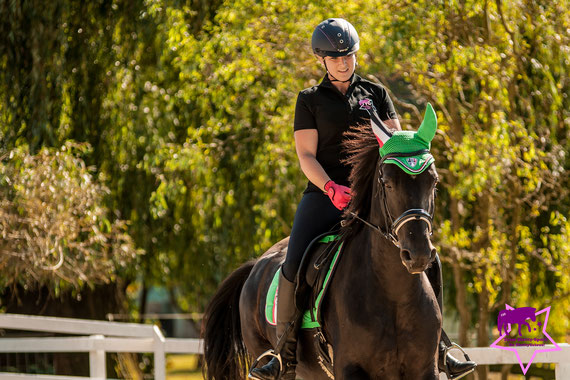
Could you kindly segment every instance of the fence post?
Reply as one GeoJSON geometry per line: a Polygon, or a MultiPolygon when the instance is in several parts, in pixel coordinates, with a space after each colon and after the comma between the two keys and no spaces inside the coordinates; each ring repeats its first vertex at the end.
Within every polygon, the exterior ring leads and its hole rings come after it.
{"type": "Polygon", "coordinates": [[[104,335],[92,335],[89,337],[90,341],[89,361],[90,375],[91,378],[106,379],[106,354],[104,350],[98,349],[97,341],[104,341],[104,335]]]}
{"type": "Polygon", "coordinates": [[[160,329],[157,325],[153,325],[154,335],[154,364],[155,380],[166,380],[166,372],[165,349],[165,339],[160,329]]]}
{"type": "Polygon", "coordinates": [[[570,379],[570,363],[566,362],[566,363],[557,362],[555,368],[555,379],[558,380],[570,379]]]}

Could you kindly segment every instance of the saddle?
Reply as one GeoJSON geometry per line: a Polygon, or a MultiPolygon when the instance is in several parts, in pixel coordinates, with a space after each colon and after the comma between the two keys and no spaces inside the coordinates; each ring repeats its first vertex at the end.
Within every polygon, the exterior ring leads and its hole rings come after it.
{"type": "MultiPolygon", "coordinates": [[[[304,255],[296,277],[296,288],[295,301],[297,309],[301,310],[305,310],[303,321],[301,328],[307,329],[310,328],[320,327],[320,306],[339,261],[344,241],[343,236],[337,231],[330,231],[315,238],[310,244],[306,250],[304,255]]],[[[266,318],[268,323],[272,325],[276,325],[276,315],[278,283],[279,274],[281,267],[275,273],[267,294],[266,303],[266,318]]]]}
{"type": "MultiPolygon", "coordinates": [[[[298,310],[305,310],[300,328],[307,330],[312,334],[315,348],[318,355],[318,360],[322,369],[332,378],[333,361],[332,356],[332,348],[327,342],[321,326],[321,306],[328,288],[342,255],[342,249],[347,236],[346,229],[341,232],[340,230],[332,230],[315,238],[307,248],[296,276],[296,284],[295,302],[298,310]]],[[[278,280],[281,267],[275,273],[266,298],[266,319],[269,324],[275,325],[277,320],[276,316],[277,304],[278,280]]]]}

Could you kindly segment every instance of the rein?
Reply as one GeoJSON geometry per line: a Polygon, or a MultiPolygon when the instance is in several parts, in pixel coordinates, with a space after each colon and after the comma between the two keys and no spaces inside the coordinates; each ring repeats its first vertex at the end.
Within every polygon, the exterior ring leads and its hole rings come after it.
{"type": "Polygon", "coordinates": [[[428,150],[422,150],[408,153],[396,153],[385,155],[380,161],[380,173],[378,180],[382,190],[382,202],[384,207],[382,209],[384,215],[385,225],[384,229],[369,222],[361,218],[355,213],[351,211],[349,214],[382,235],[386,239],[393,243],[398,248],[400,248],[398,236],[397,235],[400,229],[407,223],[411,221],[421,220],[427,223],[430,235],[433,233],[433,212],[435,208],[432,205],[432,211],[431,213],[424,209],[409,209],[403,212],[399,217],[394,220],[389,211],[386,197],[385,186],[383,179],[383,174],[382,167],[385,163],[384,161],[389,158],[398,157],[407,157],[414,156],[428,152],[428,150]]]}

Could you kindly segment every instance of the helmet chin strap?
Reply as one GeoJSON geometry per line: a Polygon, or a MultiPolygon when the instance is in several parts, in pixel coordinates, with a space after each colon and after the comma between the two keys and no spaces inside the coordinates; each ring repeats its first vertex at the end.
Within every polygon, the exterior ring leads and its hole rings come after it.
{"type": "Polygon", "coordinates": [[[326,58],[325,60],[323,56],[323,59],[324,65],[328,75],[333,78],[331,81],[332,82],[338,82],[343,83],[350,82],[352,79],[354,75],[354,72],[348,80],[344,80],[344,81],[339,80],[332,75],[328,69],[327,65],[326,64],[326,58]]]}

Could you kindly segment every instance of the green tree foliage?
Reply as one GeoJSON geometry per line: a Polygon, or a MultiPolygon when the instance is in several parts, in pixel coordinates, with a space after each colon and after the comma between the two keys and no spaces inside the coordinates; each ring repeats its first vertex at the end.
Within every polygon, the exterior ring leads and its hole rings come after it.
{"type": "Polygon", "coordinates": [[[190,124],[183,144],[167,144],[156,158],[155,168],[160,184],[152,198],[153,215],[173,227],[165,230],[160,246],[171,250],[169,267],[177,272],[170,278],[179,289],[187,290],[183,298],[196,297],[195,302],[205,300],[204,295],[210,294],[229,271],[248,258],[258,255],[275,242],[288,235],[302,180],[299,174],[292,142],[292,117],[296,93],[312,75],[299,76],[297,59],[310,60],[308,52],[299,46],[305,46],[310,25],[291,21],[302,16],[306,9],[282,3],[268,4],[244,2],[221,8],[213,22],[206,25],[199,35],[190,34],[191,26],[183,23],[184,11],[167,8],[168,25],[172,25],[167,50],[178,52],[172,64],[181,75],[176,94],[188,109],[175,117],[186,117],[190,124]],[[276,16],[278,8],[288,7],[292,19],[284,20],[276,16]],[[193,273],[193,281],[189,284],[184,273],[193,273]]]}
{"type": "MultiPolygon", "coordinates": [[[[108,176],[100,169],[106,166],[115,167],[105,156],[106,146],[102,143],[108,123],[102,107],[110,88],[115,85],[110,69],[116,66],[116,51],[133,49],[136,38],[132,25],[146,25],[129,21],[140,9],[143,3],[104,1],[85,2],[79,1],[59,1],[47,3],[31,0],[22,2],[0,1],[0,96],[2,100],[0,108],[0,146],[7,155],[16,158],[5,162],[5,171],[16,173],[23,159],[37,164],[40,172],[45,169],[42,163],[69,140],[89,143],[93,150],[70,153],[56,153],[69,164],[84,165],[83,160],[97,168],[98,173],[79,169],[50,174],[56,182],[51,187],[58,189],[66,187],[65,180],[78,184],[70,188],[77,192],[68,214],[61,221],[81,229],[90,227],[82,219],[80,206],[92,208],[94,227],[101,229],[86,237],[84,230],[78,236],[73,229],[60,231],[59,235],[53,235],[51,230],[41,231],[45,237],[46,250],[33,253],[32,246],[21,248],[29,251],[20,259],[31,260],[28,267],[36,269],[20,273],[18,278],[10,277],[10,287],[26,284],[24,289],[32,291],[45,285],[57,294],[59,289],[79,289],[86,283],[91,285],[115,280],[117,272],[122,276],[134,272],[124,270],[124,264],[136,265],[137,260],[126,260],[134,251],[120,217],[120,210],[108,211],[108,206],[113,206],[117,191],[114,187],[108,195],[103,195],[108,176]],[[39,268],[33,260],[46,252],[57,252],[60,248],[65,251],[64,267],[77,263],[77,272],[66,273],[62,267],[57,271],[43,271],[41,276],[29,275],[39,268]],[[89,174],[90,186],[80,186],[83,176],[89,174]],[[57,149],[39,153],[42,146],[57,149]],[[75,244],[86,246],[80,250],[70,248],[75,244]],[[90,256],[83,257],[82,250],[89,250],[90,256]],[[120,254],[123,247],[127,248],[127,256],[120,254]],[[89,272],[88,276],[77,274],[85,270],[89,272]],[[113,43],[115,38],[121,41],[120,46],[113,43]],[[93,258],[105,259],[102,264],[93,258]],[[28,148],[30,155],[23,153],[28,148]]],[[[25,204],[41,204],[45,190],[39,188],[27,190],[25,204]]],[[[11,273],[17,273],[22,263],[13,258],[9,261],[11,273]]],[[[3,203],[5,215],[12,215],[12,203],[3,203]]],[[[27,229],[15,218],[9,228],[27,229]]],[[[46,220],[28,220],[30,226],[43,225],[46,220]]],[[[28,210],[31,216],[46,219],[39,211],[34,213],[28,210]]],[[[54,195],[50,201],[57,202],[64,198],[54,195]]],[[[29,181],[30,185],[40,185],[40,182],[29,181]]],[[[13,189],[3,189],[9,194],[13,189]]]]}
{"type": "Polygon", "coordinates": [[[448,301],[459,312],[461,323],[460,343],[468,343],[468,332],[475,326],[478,345],[487,345],[496,312],[508,304],[538,307],[552,305],[553,336],[560,338],[569,328],[569,283],[563,274],[570,270],[568,255],[569,227],[569,92],[570,12],[567,2],[467,0],[423,1],[354,1],[346,3],[238,0],[230,2],[212,1],[64,1],[47,4],[32,1],[0,3],[2,15],[0,53],[0,138],[6,148],[28,144],[33,152],[42,146],[59,146],[69,139],[92,144],[94,150],[84,159],[98,171],[96,179],[111,189],[108,206],[129,222],[129,231],[137,246],[147,251],[140,261],[145,284],[163,284],[177,289],[181,307],[200,311],[220,280],[241,262],[257,255],[288,233],[305,180],[298,167],[293,144],[292,122],[297,91],[317,83],[324,72],[310,51],[310,37],[315,24],[327,17],[346,17],[361,33],[358,73],[389,87],[405,128],[417,128],[426,100],[436,106],[440,128],[433,147],[442,179],[437,218],[440,226],[437,236],[445,266],[448,301]]]}

